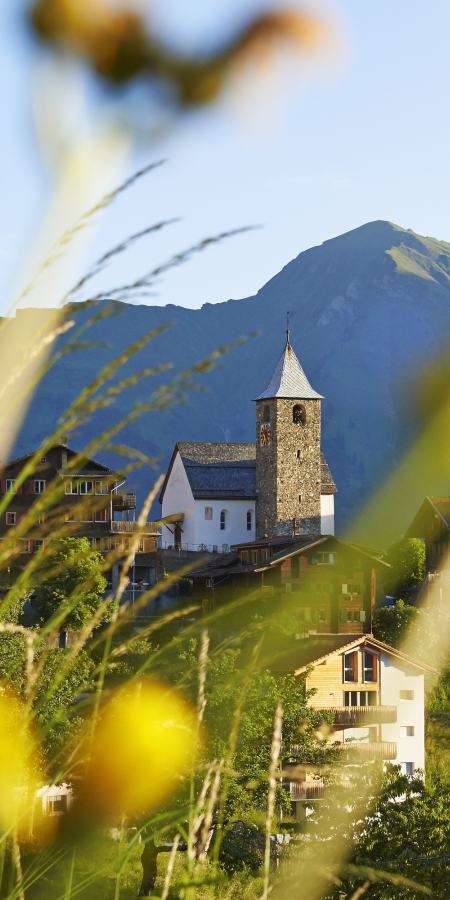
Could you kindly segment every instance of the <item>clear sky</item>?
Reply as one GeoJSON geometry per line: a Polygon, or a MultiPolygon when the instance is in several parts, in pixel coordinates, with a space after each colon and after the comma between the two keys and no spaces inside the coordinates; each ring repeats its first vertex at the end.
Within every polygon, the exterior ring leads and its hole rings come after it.
{"type": "MultiPolygon", "coordinates": [[[[137,275],[197,240],[236,226],[257,224],[263,227],[212,249],[166,277],[159,283],[158,294],[145,302],[193,307],[251,295],[302,250],[374,219],[387,219],[417,232],[450,241],[450,181],[448,171],[450,128],[447,99],[450,70],[450,2],[444,0],[335,0],[319,7],[332,12],[340,31],[338,59],[331,65],[317,64],[271,93],[253,88],[244,104],[231,91],[217,106],[183,116],[160,136],[136,138],[118,177],[154,159],[167,158],[165,166],[142,182],[107,213],[85,254],[85,263],[128,234],[162,218],[180,216],[182,221],[160,236],[143,241],[103,279],[110,285],[130,275],[137,275]]],[[[43,161],[35,131],[33,96],[42,55],[28,33],[24,18],[25,0],[1,0],[0,15],[1,140],[0,277],[3,313],[8,308],[12,291],[52,195],[52,173],[43,161]]],[[[253,0],[154,0],[160,30],[171,40],[189,48],[201,46],[242,20],[242,14],[271,5],[253,0]]],[[[153,123],[154,107],[145,85],[133,88],[120,101],[82,75],[84,97],[92,121],[100,121],[120,110],[146,126],[153,123]]]]}

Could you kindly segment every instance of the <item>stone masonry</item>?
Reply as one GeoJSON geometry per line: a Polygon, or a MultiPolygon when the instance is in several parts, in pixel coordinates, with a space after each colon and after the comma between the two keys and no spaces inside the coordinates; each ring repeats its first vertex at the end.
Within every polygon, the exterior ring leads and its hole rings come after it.
{"type": "Polygon", "coordinates": [[[321,533],[321,399],[292,399],[272,398],[257,400],[256,405],[256,539],[277,534],[290,534],[321,533]],[[261,427],[266,421],[270,426],[270,444],[262,447],[260,437],[261,427]],[[298,405],[304,409],[304,422],[293,422],[293,409],[298,405]]]}

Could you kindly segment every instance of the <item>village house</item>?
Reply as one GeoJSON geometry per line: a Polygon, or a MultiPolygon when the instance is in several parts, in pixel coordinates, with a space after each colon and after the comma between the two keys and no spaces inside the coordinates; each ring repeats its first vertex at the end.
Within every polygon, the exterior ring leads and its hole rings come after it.
{"type": "Polygon", "coordinates": [[[311,632],[370,633],[374,606],[383,596],[381,572],[389,566],[381,559],[381,553],[351,544],[335,537],[311,534],[290,538],[277,536],[234,546],[229,553],[217,558],[192,572],[194,599],[200,603],[205,613],[219,608],[221,604],[230,602],[258,590],[260,597],[273,598],[273,602],[284,595],[289,595],[290,607],[298,617],[298,632],[303,635],[311,632]]]}
{"type": "Polygon", "coordinates": [[[291,346],[288,331],[286,345],[266,389],[256,399],[256,443],[178,442],[175,447],[161,492],[162,517],[170,519],[162,528],[162,547],[215,552],[227,552],[231,545],[272,535],[334,534],[334,495],[337,489],[321,448],[321,396],[311,386],[291,346]]]}
{"type": "MultiPolygon", "coordinates": [[[[315,693],[308,703],[316,709],[333,711],[334,721],[328,741],[348,742],[348,759],[354,762],[378,760],[387,761],[399,765],[404,773],[412,776],[417,769],[425,770],[424,733],[424,678],[426,674],[437,674],[435,669],[377,640],[371,635],[346,634],[313,635],[298,642],[284,654],[277,655],[271,666],[274,673],[301,676],[312,666],[306,680],[306,690],[314,689],[315,693]]],[[[303,804],[307,801],[321,800],[324,792],[323,782],[306,773],[288,783],[295,810],[300,817],[303,804]]]]}
{"type": "MultiPolygon", "coordinates": [[[[40,458],[34,470],[22,483],[18,483],[21,471],[34,454],[29,454],[11,461],[0,467],[0,490],[2,495],[11,495],[7,508],[0,516],[0,539],[5,538],[14,526],[18,526],[25,515],[29,514],[38,498],[45,499],[45,493],[49,486],[61,485],[63,489],[61,498],[46,511],[45,506],[23,537],[17,538],[16,545],[20,553],[17,560],[20,565],[26,564],[27,559],[50,539],[56,527],[64,529],[67,525],[67,536],[86,537],[93,548],[105,554],[112,550],[128,550],[130,535],[136,530],[136,495],[119,490],[125,485],[126,477],[91,459],[85,459],[74,469],[67,468],[78,453],[67,446],[67,439],[62,437],[59,444],[50,448],[40,458]]],[[[146,555],[156,550],[159,533],[153,524],[148,522],[141,537],[136,561],[146,568],[146,555]]]]}

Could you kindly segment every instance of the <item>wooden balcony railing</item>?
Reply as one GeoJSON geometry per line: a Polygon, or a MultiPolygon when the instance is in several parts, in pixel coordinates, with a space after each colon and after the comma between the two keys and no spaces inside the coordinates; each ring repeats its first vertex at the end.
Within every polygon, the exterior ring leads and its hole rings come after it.
{"type": "Polygon", "coordinates": [[[373,705],[375,706],[360,706],[337,708],[331,708],[326,711],[330,712],[334,712],[334,725],[355,726],[386,723],[385,724],[397,723],[397,706],[373,705]]]}
{"type": "Polygon", "coordinates": [[[372,760],[394,760],[397,756],[397,744],[394,742],[369,742],[367,743],[357,742],[346,745],[347,755],[347,759],[353,759],[357,756],[367,761],[372,760]]]}
{"type": "MultiPolygon", "coordinates": [[[[111,530],[116,533],[128,533],[138,531],[138,522],[116,521],[111,522],[111,530]]],[[[151,522],[147,522],[141,530],[143,534],[159,535],[159,532],[155,524],[151,522]]]]}
{"type": "Polygon", "coordinates": [[[318,781],[304,782],[290,782],[289,786],[291,798],[294,801],[319,800],[323,799],[325,788],[323,782],[316,780],[318,781]]]}
{"type": "Polygon", "coordinates": [[[113,509],[118,510],[136,509],[137,503],[137,499],[136,495],[131,493],[123,494],[114,494],[114,492],[112,496],[113,504],[113,509]]]}

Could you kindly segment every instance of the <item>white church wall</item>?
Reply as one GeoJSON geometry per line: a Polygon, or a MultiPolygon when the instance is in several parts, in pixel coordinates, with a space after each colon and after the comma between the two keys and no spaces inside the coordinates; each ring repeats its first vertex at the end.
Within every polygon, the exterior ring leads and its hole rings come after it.
{"type": "MultiPolygon", "coordinates": [[[[168,516],[175,513],[184,513],[184,519],[181,524],[182,532],[182,543],[196,544],[195,530],[195,517],[194,513],[195,503],[183,463],[179,454],[177,452],[163,498],[162,507],[162,517],[168,516]]],[[[163,547],[174,543],[174,525],[162,526],[162,543],[163,547]]]]}
{"type": "Polygon", "coordinates": [[[413,771],[418,768],[424,769],[425,765],[424,730],[424,675],[417,669],[402,661],[387,654],[382,653],[380,657],[381,666],[380,679],[381,696],[380,701],[382,705],[392,705],[397,707],[397,724],[382,724],[381,729],[381,741],[391,741],[397,743],[397,757],[393,762],[402,766],[402,770],[406,772],[406,763],[412,763],[413,771]]]}
{"type": "Polygon", "coordinates": [[[241,500],[227,499],[215,500],[203,499],[195,501],[195,528],[196,540],[198,544],[202,543],[209,547],[217,545],[220,552],[223,545],[229,545],[255,540],[255,500],[241,500]],[[252,512],[252,530],[247,530],[247,511],[252,512]],[[222,511],[225,511],[225,529],[220,529],[220,516],[222,511]],[[211,517],[207,519],[205,515],[205,509],[212,510],[211,517]]]}
{"type": "Polygon", "coordinates": [[[321,494],[321,534],[334,535],[334,494],[321,494]]]}

